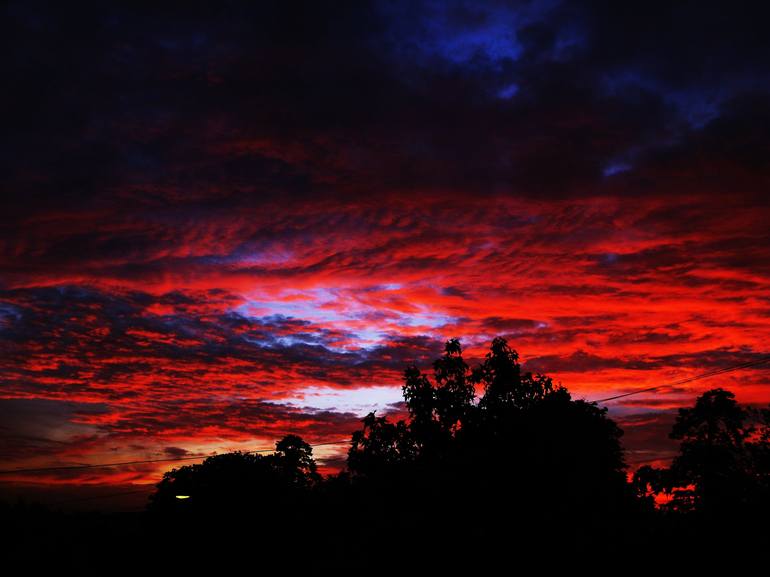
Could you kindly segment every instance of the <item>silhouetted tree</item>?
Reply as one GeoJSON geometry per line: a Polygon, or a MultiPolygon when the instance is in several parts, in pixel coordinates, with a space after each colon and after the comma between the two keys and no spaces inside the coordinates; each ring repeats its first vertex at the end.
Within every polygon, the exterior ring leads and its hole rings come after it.
{"type": "Polygon", "coordinates": [[[433,363],[434,377],[436,384],[435,403],[436,415],[442,431],[449,435],[454,434],[463,424],[467,420],[475,395],[475,387],[470,378],[470,371],[462,356],[462,349],[458,339],[451,339],[446,343],[444,355],[433,363]]]}
{"type": "Polygon", "coordinates": [[[410,417],[409,428],[419,449],[425,449],[439,433],[439,425],[436,419],[436,391],[427,376],[423,374],[414,365],[405,369],[404,378],[405,383],[402,388],[403,395],[410,417]]]}
{"type": "Polygon", "coordinates": [[[748,444],[753,470],[753,476],[756,481],[751,501],[757,506],[759,514],[770,515],[770,408],[758,410],[756,438],[748,444]]]}
{"type": "Polygon", "coordinates": [[[518,354],[515,350],[511,349],[504,338],[498,337],[493,340],[490,351],[485,357],[484,362],[473,371],[472,381],[483,385],[485,392],[480,402],[481,407],[492,415],[502,414],[511,409],[525,409],[542,400],[554,391],[552,380],[543,374],[522,373],[518,360],[518,354]]]}
{"type": "Polygon", "coordinates": [[[434,383],[414,366],[405,370],[404,396],[410,420],[391,423],[384,417],[366,416],[363,429],[354,434],[347,465],[357,482],[382,480],[386,474],[410,484],[413,496],[421,491],[418,505],[426,516],[456,515],[448,523],[457,522],[458,509],[470,502],[470,494],[484,495],[490,506],[473,508],[465,518],[467,522],[485,522],[481,518],[498,518],[524,512],[559,515],[595,512],[602,515],[619,508],[630,493],[625,483],[623,454],[619,439],[623,432],[606,415],[606,410],[582,401],[573,401],[565,388],[555,386],[548,376],[521,371],[517,354],[503,338],[495,338],[483,362],[471,371],[463,358],[459,340],[448,340],[443,356],[434,362],[434,383]],[[477,405],[474,401],[476,385],[483,388],[485,393],[477,405]]]}
{"type": "Polygon", "coordinates": [[[276,443],[276,452],[269,455],[235,452],[208,457],[200,464],[182,466],[165,473],[150,501],[150,511],[193,511],[222,514],[257,508],[272,509],[288,505],[320,481],[312,455],[312,448],[297,435],[288,435],[276,443]],[[186,497],[182,501],[178,496],[186,497]]]}
{"type": "Polygon", "coordinates": [[[674,460],[671,467],[671,481],[684,485],[694,484],[695,507],[703,512],[718,513],[727,511],[745,500],[750,483],[749,474],[750,465],[747,459],[746,441],[753,429],[748,423],[749,413],[737,404],[732,393],[718,388],[706,392],[698,397],[693,407],[680,409],[670,437],[681,441],[680,454],[674,460]]]}
{"type": "Polygon", "coordinates": [[[474,409],[475,386],[471,380],[470,371],[462,356],[462,350],[459,340],[451,339],[446,344],[444,354],[433,363],[435,386],[420,370],[412,365],[405,370],[403,392],[404,398],[410,417],[408,428],[415,444],[423,456],[446,448],[446,444],[469,419],[474,409]]]}
{"type": "Polygon", "coordinates": [[[347,462],[349,470],[355,474],[372,477],[392,475],[405,465],[413,461],[417,454],[417,448],[405,422],[389,423],[386,417],[377,417],[372,411],[363,420],[363,428],[353,434],[347,462]]]}
{"type": "Polygon", "coordinates": [[[633,484],[640,497],[650,498],[657,493],[667,494],[670,499],[664,508],[676,512],[695,512],[710,516],[757,514],[761,510],[767,511],[770,494],[770,427],[770,410],[755,411],[738,405],[732,392],[717,388],[705,392],[697,398],[693,407],[680,409],[669,437],[681,441],[680,451],[669,468],[657,469],[648,466],[640,468],[635,474],[633,484]]]}
{"type": "Polygon", "coordinates": [[[302,545],[299,540],[275,541],[275,523],[287,530],[310,525],[314,519],[323,519],[330,538],[345,541],[344,559],[366,559],[398,546],[433,563],[439,559],[451,567],[467,559],[469,538],[483,544],[486,558],[507,557],[514,546],[519,553],[553,553],[554,542],[544,537],[556,527],[570,535],[572,551],[600,542],[621,542],[625,534],[644,537],[647,528],[663,529],[673,535],[685,525],[693,542],[697,542],[700,518],[678,513],[691,510],[723,515],[728,511],[766,511],[770,490],[770,409],[755,411],[737,405],[731,392],[715,389],[700,396],[691,408],[681,409],[670,436],[681,441],[681,453],[668,469],[641,467],[628,484],[621,441],[622,431],[601,406],[572,398],[569,392],[546,375],[522,370],[518,355],[503,338],[496,338],[480,363],[471,370],[458,340],[450,340],[428,375],[411,365],[404,372],[403,392],[408,418],[397,421],[370,412],[351,438],[346,471],[321,480],[309,445],[293,434],[280,440],[273,455],[234,453],[208,458],[203,464],[177,468],[165,476],[153,498],[153,510],[202,513],[238,511],[243,524],[236,532],[264,530],[259,539],[273,538],[273,546],[289,552],[302,545]],[[655,511],[654,497],[661,492],[674,497],[664,516],[655,511]],[[190,499],[179,502],[175,495],[190,495],[190,499]],[[484,390],[477,402],[476,390],[484,390]]]}
{"type": "Polygon", "coordinates": [[[307,487],[319,482],[321,478],[317,471],[317,466],[312,455],[312,447],[297,435],[287,435],[276,444],[276,451],[272,458],[278,467],[282,469],[287,478],[292,480],[293,485],[307,487]]]}

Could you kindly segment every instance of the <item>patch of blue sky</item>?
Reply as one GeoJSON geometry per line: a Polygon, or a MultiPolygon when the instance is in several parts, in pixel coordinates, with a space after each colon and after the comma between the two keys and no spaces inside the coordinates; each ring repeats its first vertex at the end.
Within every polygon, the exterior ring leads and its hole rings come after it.
{"type": "Polygon", "coordinates": [[[244,340],[261,347],[270,348],[288,348],[294,346],[301,345],[316,346],[323,345],[322,341],[323,335],[319,333],[303,333],[292,335],[270,336],[266,338],[256,338],[250,335],[244,336],[244,340]]]}
{"type": "MultiPolygon", "coordinates": [[[[338,328],[349,337],[349,342],[342,346],[337,346],[324,335],[318,334],[319,340],[312,344],[320,344],[325,340],[324,346],[331,350],[339,352],[347,352],[352,349],[363,349],[370,350],[378,346],[389,337],[387,329],[378,327],[374,321],[370,326],[361,327],[361,321],[368,318],[374,313],[383,313],[383,308],[365,304],[349,298],[342,301],[338,290],[319,288],[305,291],[288,291],[285,296],[300,296],[304,298],[293,300],[251,300],[236,307],[233,313],[249,318],[267,321],[273,316],[307,321],[315,325],[327,328],[338,328]]],[[[420,306],[417,312],[406,313],[394,310],[387,310],[382,320],[403,327],[423,327],[428,330],[437,329],[456,322],[456,318],[431,309],[425,306],[420,306]]],[[[390,285],[378,285],[374,290],[398,290],[402,285],[394,283],[390,285]]],[[[285,342],[280,343],[288,346],[301,342],[285,342]]],[[[312,330],[306,333],[312,335],[312,330]]]]}

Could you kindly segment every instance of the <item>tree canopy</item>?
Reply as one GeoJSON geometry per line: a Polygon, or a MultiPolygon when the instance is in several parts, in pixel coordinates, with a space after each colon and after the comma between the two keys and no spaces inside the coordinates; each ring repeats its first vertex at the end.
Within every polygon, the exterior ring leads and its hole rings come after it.
{"type": "Polygon", "coordinates": [[[767,508],[770,484],[770,469],[768,465],[768,442],[770,438],[770,410],[753,410],[738,404],[733,393],[717,387],[699,396],[692,407],[680,408],[669,437],[680,441],[680,450],[669,468],[657,469],[646,465],[635,473],[634,484],[641,497],[648,497],[655,493],[667,494],[670,498],[667,509],[680,512],[694,512],[710,516],[738,515],[756,511],[757,506],[767,508]]]}
{"type": "Polygon", "coordinates": [[[533,508],[552,513],[569,509],[606,512],[617,509],[626,492],[623,455],[620,443],[621,431],[601,407],[579,400],[573,400],[566,389],[557,385],[546,375],[522,371],[518,355],[503,338],[496,338],[482,362],[472,370],[464,360],[460,343],[457,339],[448,340],[443,356],[434,362],[432,379],[412,365],[405,370],[403,391],[409,418],[393,423],[372,413],[364,419],[362,429],[354,434],[348,457],[348,468],[357,482],[381,483],[385,479],[419,478],[424,483],[451,492],[451,487],[471,491],[484,491],[496,500],[499,512],[509,508],[533,508]]]}
{"type": "Polygon", "coordinates": [[[188,465],[173,469],[165,474],[151,498],[150,509],[156,511],[192,510],[211,513],[216,512],[222,513],[255,508],[274,508],[288,505],[321,481],[312,454],[312,447],[296,435],[288,435],[276,443],[276,451],[269,455],[241,452],[232,452],[209,457],[200,464],[188,465]]]}
{"type": "MultiPolygon", "coordinates": [[[[619,524],[630,518],[639,522],[638,531],[656,515],[693,513],[720,518],[731,513],[756,517],[770,513],[770,409],[757,410],[739,405],[731,392],[716,388],[698,397],[692,407],[680,408],[670,436],[680,442],[680,451],[669,468],[640,467],[628,483],[620,428],[598,404],[572,398],[568,390],[546,375],[525,370],[516,351],[502,338],[495,338],[485,356],[472,368],[465,360],[459,339],[447,340],[443,354],[432,363],[430,373],[408,365],[403,374],[404,419],[368,413],[351,437],[345,471],[323,478],[319,475],[310,445],[294,434],[281,438],[272,454],[231,453],[210,457],[199,465],[182,466],[165,474],[152,498],[151,510],[163,513],[203,513],[203,519],[226,512],[240,515],[248,511],[261,521],[261,539],[275,539],[275,525],[294,531],[294,520],[324,519],[330,533],[343,536],[363,555],[368,547],[377,552],[394,538],[430,558],[430,551],[456,542],[464,532],[476,532],[488,547],[504,552],[513,538],[524,548],[548,547],[538,537],[556,526],[570,529],[575,538],[615,540],[619,524]],[[671,502],[656,511],[651,497],[667,493],[671,502]],[[361,534],[350,527],[366,527],[361,534]]],[[[273,541],[292,550],[298,543],[273,541]]]]}

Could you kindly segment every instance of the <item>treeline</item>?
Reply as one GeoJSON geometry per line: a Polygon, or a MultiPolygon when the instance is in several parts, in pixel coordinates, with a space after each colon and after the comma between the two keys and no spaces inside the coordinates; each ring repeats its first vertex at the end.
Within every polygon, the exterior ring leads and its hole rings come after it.
{"type": "Polygon", "coordinates": [[[693,407],[680,409],[669,437],[681,441],[680,450],[669,468],[657,469],[650,466],[642,466],[634,474],[633,483],[637,497],[650,503],[660,496],[659,509],[672,513],[686,513],[709,517],[766,517],[770,511],[770,409],[753,409],[740,406],[731,392],[721,389],[712,389],[698,397],[693,407]]]}
{"type": "Polygon", "coordinates": [[[567,390],[545,375],[522,371],[516,352],[501,338],[496,338],[481,364],[471,369],[464,359],[459,341],[450,339],[430,376],[411,366],[404,372],[403,394],[409,418],[395,421],[370,413],[352,437],[345,471],[325,479],[318,475],[310,446],[293,434],[279,442],[273,455],[235,453],[212,457],[199,465],[184,466],[166,474],[151,499],[149,510],[159,518],[195,520],[235,515],[242,519],[262,519],[267,525],[256,524],[253,531],[307,532],[328,539],[353,545],[341,558],[365,558],[402,543],[417,548],[410,553],[437,560],[440,548],[442,563],[462,562],[468,542],[475,540],[499,553],[513,546],[530,553],[547,550],[556,530],[564,537],[562,546],[574,550],[598,542],[619,544],[648,539],[663,531],[698,532],[712,521],[716,527],[722,518],[740,516],[744,521],[759,524],[766,518],[770,501],[770,410],[752,410],[739,406],[731,393],[718,389],[703,394],[692,408],[680,410],[670,436],[681,441],[681,451],[669,469],[640,468],[629,482],[621,441],[622,431],[601,406],[572,398],[567,390]]]}
{"type": "Polygon", "coordinates": [[[147,512],[139,517],[109,516],[16,515],[3,525],[10,531],[10,558],[52,560],[81,569],[90,565],[98,570],[119,558],[125,567],[160,560],[173,570],[207,568],[216,572],[269,560],[288,571],[325,568],[353,570],[416,567],[435,571],[464,569],[486,573],[516,566],[597,568],[603,564],[652,561],[639,552],[674,548],[687,560],[758,550],[770,540],[770,410],[741,407],[730,392],[718,389],[704,393],[691,408],[680,409],[670,436],[681,441],[681,450],[668,469],[642,467],[630,478],[621,443],[622,431],[601,406],[575,398],[546,375],[522,371],[517,354],[503,338],[496,338],[482,362],[473,369],[464,361],[459,341],[450,340],[428,375],[411,366],[404,373],[403,397],[409,417],[396,421],[370,413],[352,436],[345,471],[324,478],[318,473],[311,446],[295,434],[280,439],[273,454],[231,453],[210,457],[200,464],[179,467],[166,473],[151,497],[147,512]]]}

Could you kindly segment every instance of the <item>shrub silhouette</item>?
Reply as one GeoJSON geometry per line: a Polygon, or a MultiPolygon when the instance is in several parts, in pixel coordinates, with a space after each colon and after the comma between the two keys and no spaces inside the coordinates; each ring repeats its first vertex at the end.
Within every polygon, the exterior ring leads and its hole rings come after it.
{"type": "Polygon", "coordinates": [[[276,443],[276,452],[269,455],[235,452],[209,457],[200,464],[183,466],[165,473],[150,501],[149,510],[159,512],[183,511],[211,514],[225,514],[251,509],[292,509],[298,502],[306,499],[311,488],[320,481],[312,455],[312,447],[295,435],[288,435],[276,443]],[[187,497],[181,500],[178,496],[187,497]]]}

